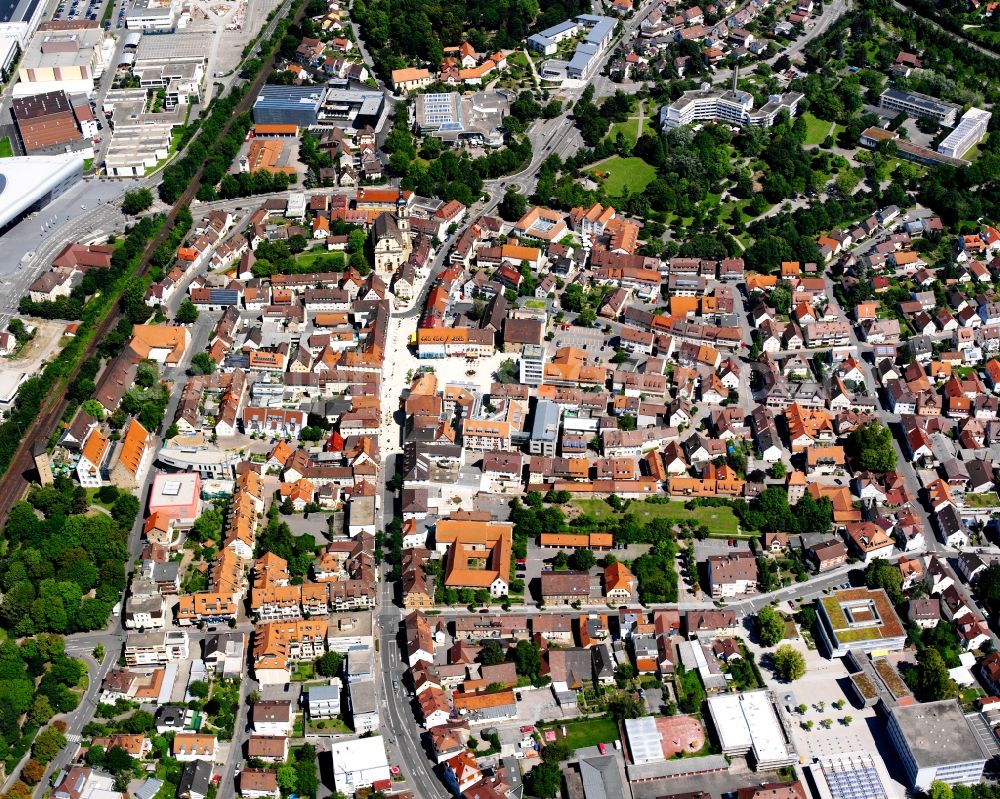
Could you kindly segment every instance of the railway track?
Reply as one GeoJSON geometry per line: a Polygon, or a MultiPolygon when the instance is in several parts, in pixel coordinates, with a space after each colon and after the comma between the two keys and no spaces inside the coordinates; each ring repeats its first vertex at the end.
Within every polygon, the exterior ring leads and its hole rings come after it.
{"type": "MultiPolygon", "coordinates": [[[[13,504],[22,499],[31,483],[29,476],[35,469],[31,450],[35,440],[48,440],[69,404],[65,393],[49,397],[31,426],[23,433],[21,442],[7,470],[0,478],[0,530],[4,526],[13,504]]],[[[163,226],[148,243],[141,256],[135,275],[141,277],[150,270],[152,252],[168,238],[174,227],[179,210],[191,204],[202,184],[204,165],[202,163],[185,190],[168,212],[163,226]]],[[[234,110],[220,134],[220,138],[229,132],[234,121],[240,114],[250,111],[254,100],[271,72],[277,57],[277,50],[268,59],[234,110]]],[[[67,381],[67,385],[75,380],[84,361],[96,353],[97,346],[117,325],[123,314],[116,303],[99,326],[92,340],[75,365],[67,381]]],[[[291,23],[297,24],[304,15],[305,5],[301,4],[291,23]]]]}

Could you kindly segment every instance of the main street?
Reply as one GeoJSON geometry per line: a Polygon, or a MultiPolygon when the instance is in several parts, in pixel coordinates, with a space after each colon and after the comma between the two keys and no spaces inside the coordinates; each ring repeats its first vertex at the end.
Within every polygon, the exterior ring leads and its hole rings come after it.
{"type": "Polygon", "coordinates": [[[402,613],[393,602],[393,585],[388,581],[383,579],[377,618],[378,638],[378,669],[382,680],[376,682],[379,698],[381,721],[387,724],[389,734],[383,733],[390,762],[398,766],[419,799],[448,799],[441,782],[433,772],[421,741],[421,731],[415,720],[402,680],[405,669],[398,643],[402,613]]]}

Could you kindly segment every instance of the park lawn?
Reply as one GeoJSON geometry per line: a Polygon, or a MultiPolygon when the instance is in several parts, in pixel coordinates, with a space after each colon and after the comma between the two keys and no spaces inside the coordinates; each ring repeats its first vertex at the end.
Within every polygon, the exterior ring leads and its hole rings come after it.
{"type": "Polygon", "coordinates": [[[595,167],[593,171],[608,175],[604,182],[604,187],[609,197],[620,197],[627,186],[631,194],[640,194],[656,176],[655,168],[638,157],[623,158],[615,156],[595,167]]]}
{"type": "Polygon", "coordinates": [[[87,489],[87,497],[89,505],[98,506],[109,511],[111,510],[113,503],[106,503],[100,500],[98,496],[99,489],[87,489]]]}
{"type": "MultiPolygon", "coordinates": [[[[731,223],[733,213],[735,208],[739,207],[744,212],[744,220],[748,223],[758,217],[753,217],[749,207],[752,202],[748,199],[729,200],[721,205],[721,218],[731,223]]],[[[762,216],[770,211],[774,204],[769,203],[761,215],[762,216]]],[[[715,195],[708,195],[710,197],[715,195]]]]}
{"type": "Polygon", "coordinates": [[[624,122],[618,122],[611,125],[607,138],[611,143],[617,142],[618,133],[622,133],[625,141],[629,146],[634,146],[637,140],[638,117],[631,117],[624,122]]]}
{"type": "Polygon", "coordinates": [[[612,719],[602,717],[569,722],[550,724],[544,728],[555,729],[561,739],[560,727],[565,726],[566,730],[565,741],[574,749],[595,746],[599,743],[612,743],[620,738],[617,723],[612,719]]]}
{"type": "Polygon", "coordinates": [[[658,108],[648,102],[645,107],[645,111],[642,135],[654,136],[658,135],[659,131],[657,124],[659,117],[658,108]]]}
{"type": "Polygon", "coordinates": [[[13,149],[9,137],[3,137],[0,141],[0,158],[4,158],[13,157],[13,149]]]}
{"type": "Polygon", "coordinates": [[[303,268],[310,268],[314,267],[317,261],[324,263],[333,271],[337,271],[336,268],[338,260],[342,271],[346,264],[346,258],[343,252],[326,250],[324,246],[319,246],[307,250],[295,256],[295,262],[303,268]]]}
{"type": "Polygon", "coordinates": [[[806,122],[807,128],[806,138],[804,143],[806,146],[819,145],[826,138],[830,131],[832,126],[831,122],[819,119],[809,112],[806,112],[803,116],[806,122]]]}
{"type": "Polygon", "coordinates": [[[1000,507],[1000,496],[994,491],[979,494],[975,493],[969,493],[965,495],[965,505],[975,508],[987,508],[1000,507]]]}
{"type": "MultiPolygon", "coordinates": [[[[635,500],[629,506],[626,512],[634,514],[640,522],[645,523],[658,518],[668,519],[675,522],[692,521],[706,526],[713,537],[732,537],[740,535],[738,520],[729,507],[696,507],[690,510],[686,509],[683,502],[673,501],[666,503],[647,503],[635,500]]],[[[577,508],[601,521],[614,519],[618,514],[602,499],[579,499],[572,502],[577,508]]]]}
{"type": "Polygon", "coordinates": [[[307,726],[308,732],[313,733],[336,734],[349,734],[353,732],[340,718],[335,719],[326,719],[314,721],[310,720],[307,726]]]}

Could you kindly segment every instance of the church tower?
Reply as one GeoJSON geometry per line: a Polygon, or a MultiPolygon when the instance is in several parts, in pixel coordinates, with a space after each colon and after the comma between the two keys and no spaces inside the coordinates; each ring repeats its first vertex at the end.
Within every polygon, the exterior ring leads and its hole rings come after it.
{"type": "Polygon", "coordinates": [[[406,200],[401,190],[396,203],[396,208],[397,224],[399,231],[408,237],[410,233],[409,218],[410,211],[406,200]]]}

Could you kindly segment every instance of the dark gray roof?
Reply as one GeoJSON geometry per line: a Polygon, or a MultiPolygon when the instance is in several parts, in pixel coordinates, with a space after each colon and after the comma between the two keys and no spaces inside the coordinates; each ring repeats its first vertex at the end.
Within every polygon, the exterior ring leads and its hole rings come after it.
{"type": "Polygon", "coordinates": [[[212,771],[212,763],[202,760],[197,760],[186,763],[178,787],[177,796],[181,799],[185,799],[195,794],[204,796],[208,794],[212,771]]]}
{"type": "Polygon", "coordinates": [[[394,216],[387,212],[382,212],[375,218],[374,229],[375,240],[378,241],[391,238],[402,244],[403,239],[394,216]]]}
{"type": "Polygon", "coordinates": [[[617,799],[625,794],[625,788],[617,758],[611,754],[579,760],[579,770],[583,785],[585,799],[617,799]]]}

